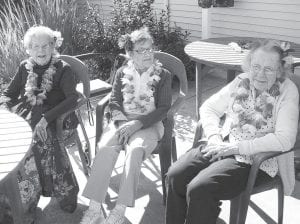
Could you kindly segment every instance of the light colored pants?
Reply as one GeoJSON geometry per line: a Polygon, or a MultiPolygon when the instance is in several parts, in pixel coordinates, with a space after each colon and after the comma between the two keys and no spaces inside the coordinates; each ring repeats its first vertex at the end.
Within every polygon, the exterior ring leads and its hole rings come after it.
{"type": "MultiPolygon", "coordinates": [[[[125,151],[126,153],[122,178],[119,189],[119,195],[117,203],[132,207],[134,206],[136,192],[142,161],[150,155],[157,145],[158,141],[162,138],[164,130],[162,122],[159,122],[146,129],[142,129],[136,132],[130,137],[128,142],[125,146],[125,151]]],[[[116,129],[111,122],[106,129],[98,145],[99,150],[94,160],[91,173],[86,186],[83,192],[83,196],[101,203],[104,201],[112,172],[118,157],[119,153],[123,148],[123,145],[119,145],[116,133],[116,129]]]]}

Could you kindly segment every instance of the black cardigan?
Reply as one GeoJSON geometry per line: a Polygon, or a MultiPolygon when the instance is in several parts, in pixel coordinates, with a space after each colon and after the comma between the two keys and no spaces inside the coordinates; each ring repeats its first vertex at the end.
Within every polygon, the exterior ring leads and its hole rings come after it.
{"type": "MultiPolygon", "coordinates": [[[[48,123],[50,123],[58,117],[70,109],[75,107],[77,102],[78,96],[76,89],[76,81],[75,76],[71,69],[69,65],[63,61],[59,59],[54,65],[56,68],[56,72],[53,76],[53,83],[51,91],[46,93],[47,99],[43,100],[42,108],[42,112],[44,116],[48,123]]],[[[11,81],[6,90],[4,91],[3,96],[11,98],[8,103],[7,101],[8,106],[13,105],[18,101],[26,102],[27,97],[24,96],[25,92],[25,86],[27,79],[28,75],[28,71],[25,67],[26,63],[26,60],[20,63],[20,65],[14,77],[11,81]]],[[[40,85],[44,72],[49,68],[50,62],[48,64],[43,66],[35,65],[33,70],[38,76],[38,85],[40,85]]],[[[0,103],[1,105],[1,98],[0,103]]]]}

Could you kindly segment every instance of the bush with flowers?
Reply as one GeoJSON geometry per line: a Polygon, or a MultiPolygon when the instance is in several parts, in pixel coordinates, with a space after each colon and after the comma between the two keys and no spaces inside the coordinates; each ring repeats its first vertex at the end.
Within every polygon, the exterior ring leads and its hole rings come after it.
{"type": "Polygon", "coordinates": [[[176,26],[174,28],[170,28],[170,23],[168,13],[163,10],[160,12],[155,11],[152,5],[154,1],[150,0],[132,1],[134,0],[114,0],[113,4],[113,8],[110,21],[104,21],[101,14],[101,7],[98,5],[86,4],[84,9],[85,13],[77,17],[76,27],[74,25],[73,33],[74,45],[77,52],[78,53],[100,52],[102,54],[97,56],[94,63],[95,71],[100,71],[97,76],[103,79],[108,78],[115,58],[121,51],[118,46],[118,38],[124,34],[140,28],[144,26],[148,27],[154,39],[155,45],[158,49],[176,56],[182,60],[186,67],[188,72],[192,70],[192,64],[188,56],[184,53],[184,49],[189,33],[176,26]]]}

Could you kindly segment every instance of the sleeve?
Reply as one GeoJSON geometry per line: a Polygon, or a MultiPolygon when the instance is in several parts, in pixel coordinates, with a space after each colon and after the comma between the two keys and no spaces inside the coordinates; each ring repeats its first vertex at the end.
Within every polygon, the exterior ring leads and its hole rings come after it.
{"type": "Polygon", "coordinates": [[[115,79],[112,87],[112,91],[110,99],[109,104],[108,106],[112,121],[118,121],[127,120],[127,118],[124,112],[123,107],[123,95],[121,89],[122,91],[122,83],[121,79],[123,76],[123,71],[122,73],[123,68],[121,66],[121,68],[117,70],[115,79]]]}
{"type": "Polygon", "coordinates": [[[62,70],[62,77],[60,81],[60,87],[63,92],[66,98],[50,110],[45,113],[44,116],[48,123],[52,122],[54,120],[58,117],[71,109],[76,107],[78,98],[78,94],[76,90],[76,84],[77,86],[75,75],[71,69],[70,66],[65,65],[62,70]]]}
{"type": "Polygon", "coordinates": [[[0,98],[0,105],[4,103],[6,103],[8,106],[17,100],[20,94],[22,86],[22,65],[20,65],[15,75],[11,81],[10,82],[8,86],[4,91],[1,97],[0,98]]]}
{"type": "Polygon", "coordinates": [[[218,134],[220,134],[220,129],[219,122],[220,124],[220,119],[224,114],[230,102],[231,94],[235,91],[237,86],[241,79],[239,75],[235,79],[205,101],[200,108],[200,118],[201,122],[204,132],[205,136],[208,138],[213,135],[218,134]]]}
{"type": "Polygon", "coordinates": [[[299,107],[299,94],[296,86],[289,80],[289,85],[282,86],[285,91],[282,95],[280,102],[276,118],[275,131],[266,135],[262,137],[256,138],[252,140],[245,140],[238,143],[240,154],[247,155],[252,155],[260,152],[273,151],[288,151],[294,146],[296,139],[298,125],[299,107]]]}
{"type": "Polygon", "coordinates": [[[167,117],[167,113],[168,111],[171,106],[172,100],[172,94],[171,87],[172,77],[170,73],[166,70],[163,70],[162,76],[159,87],[157,90],[157,96],[156,109],[148,114],[144,115],[140,115],[137,119],[138,120],[143,124],[143,128],[146,128],[157,122],[162,120],[167,117]]]}

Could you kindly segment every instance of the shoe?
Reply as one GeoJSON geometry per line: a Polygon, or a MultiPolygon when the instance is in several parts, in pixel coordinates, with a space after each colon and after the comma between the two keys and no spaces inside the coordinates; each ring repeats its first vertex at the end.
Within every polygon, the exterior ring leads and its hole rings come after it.
{"type": "Polygon", "coordinates": [[[95,210],[87,209],[89,210],[85,211],[84,215],[81,220],[80,224],[102,224],[104,220],[104,216],[103,216],[102,212],[95,210]]]}
{"type": "Polygon", "coordinates": [[[104,224],[123,224],[125,221],[125,216],[119,213],[117,210],[113,209],[110,213],[108,217],[105,219],[104,224]]]}

